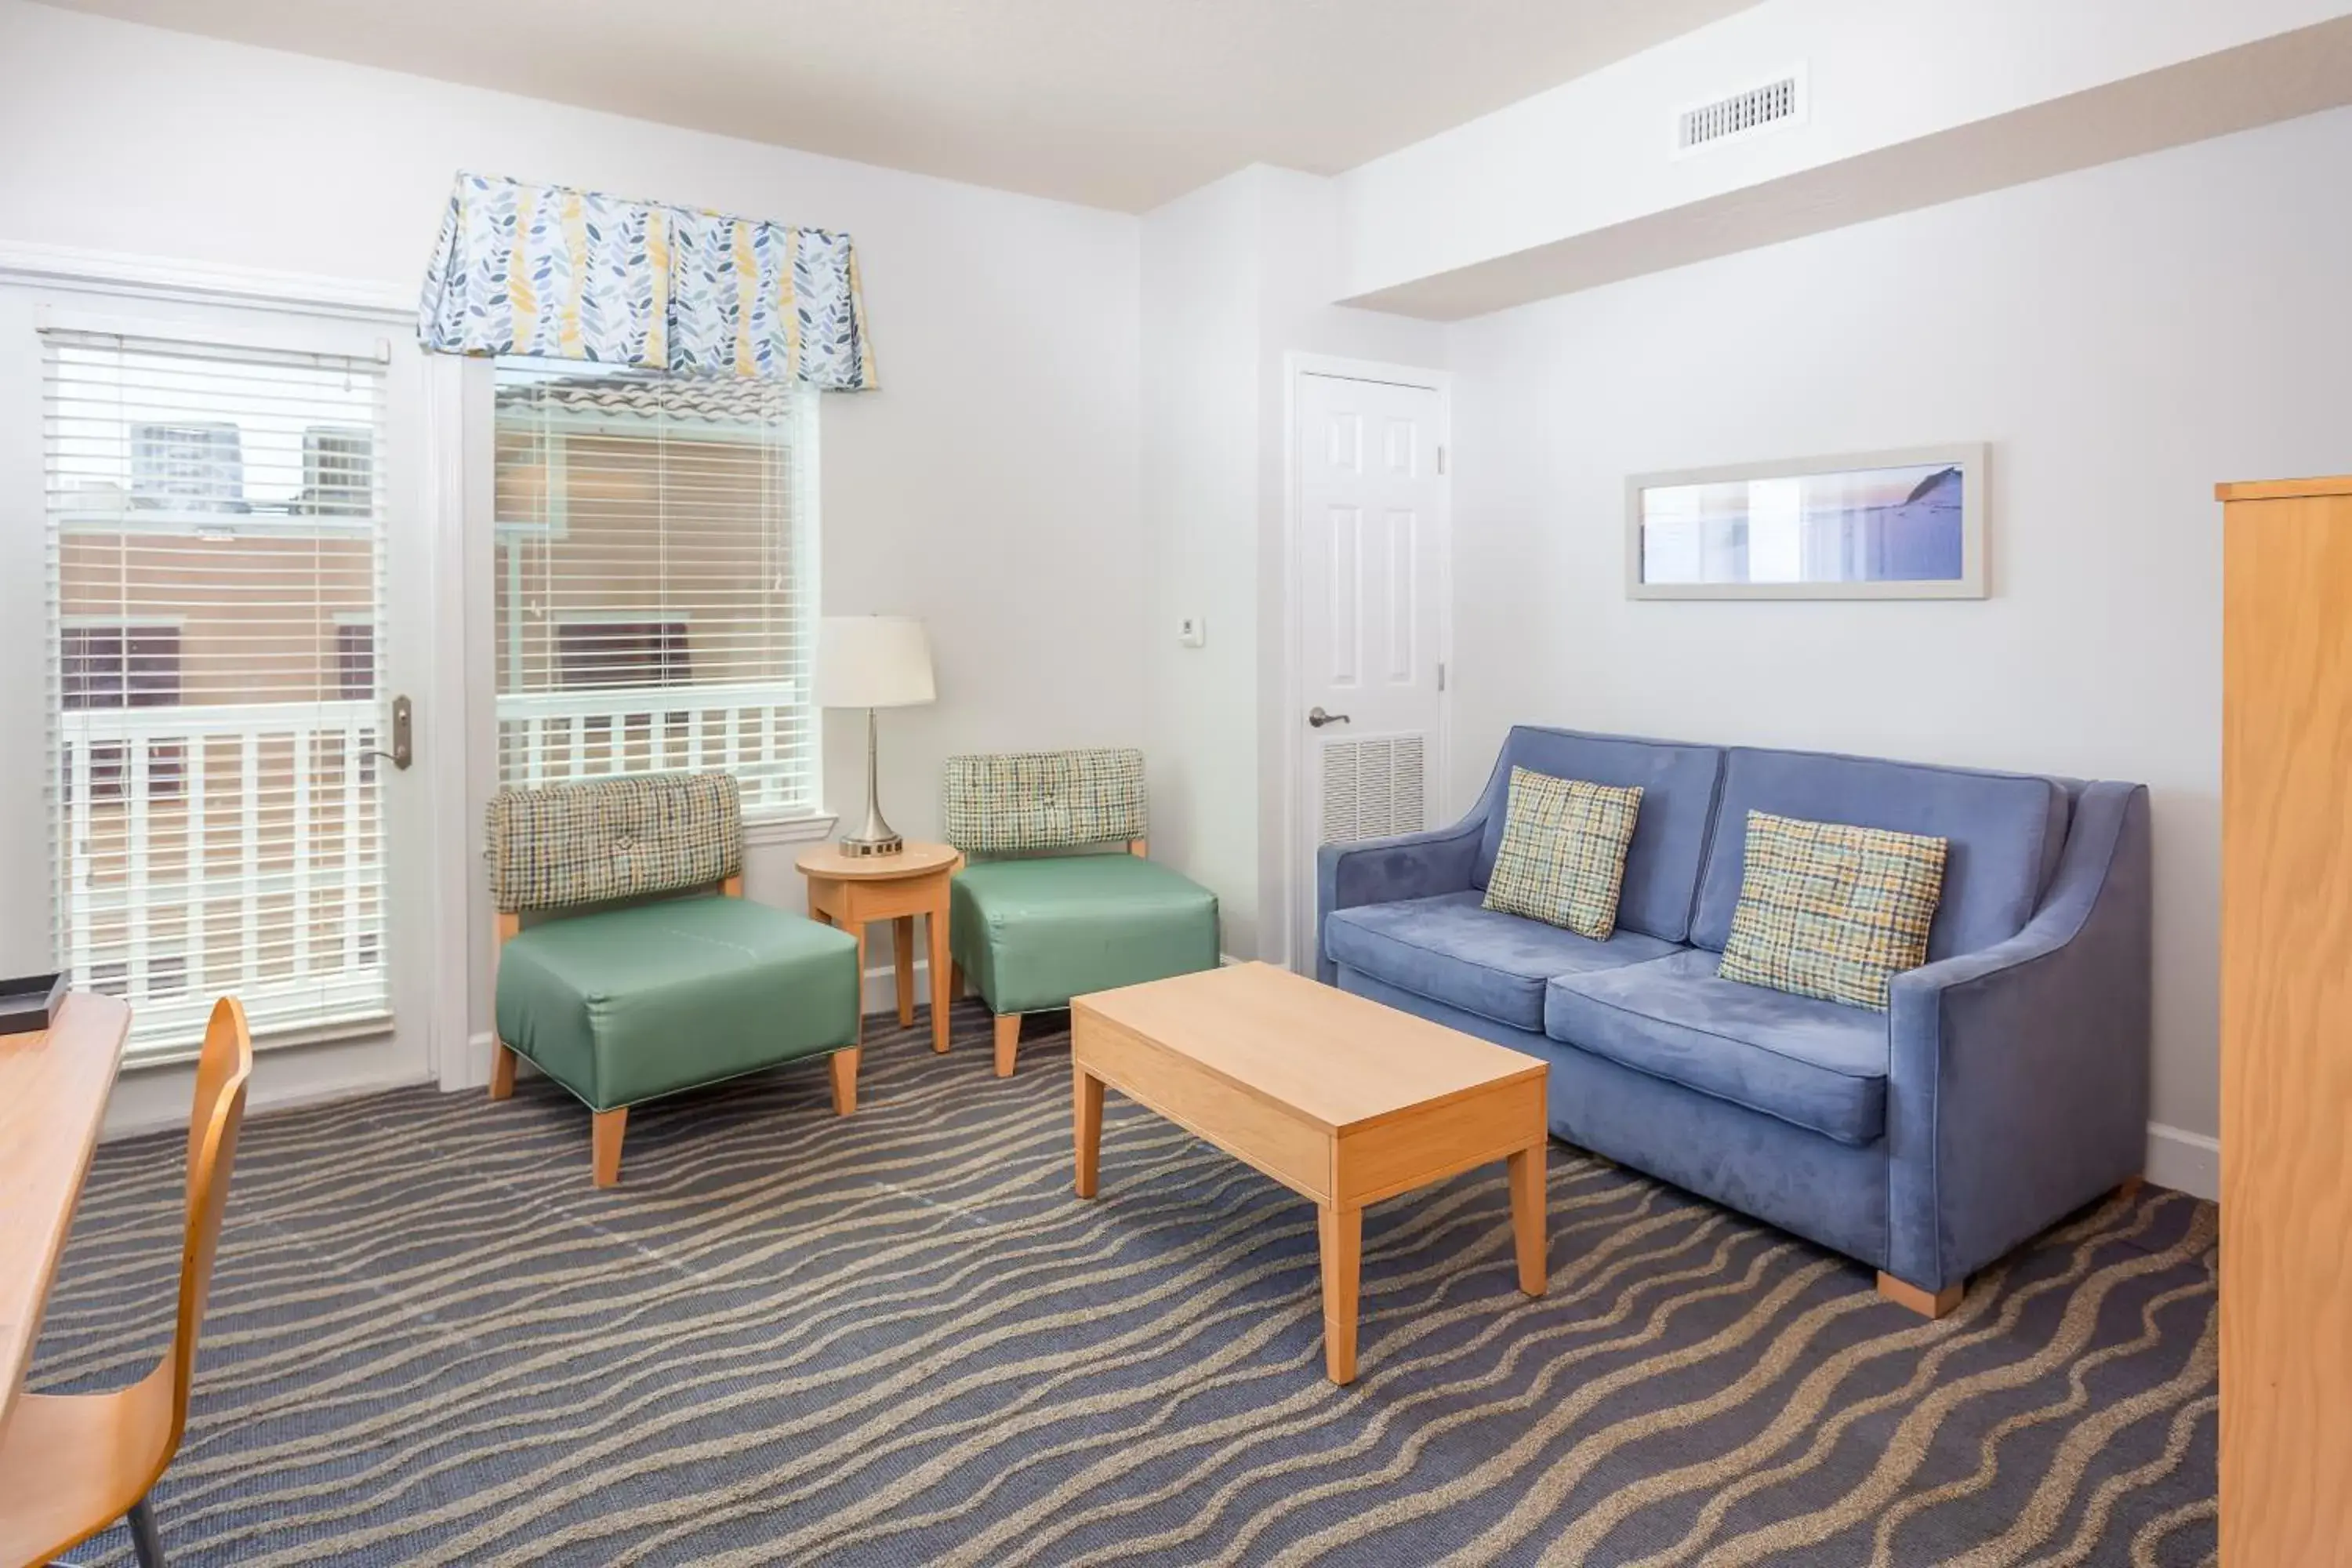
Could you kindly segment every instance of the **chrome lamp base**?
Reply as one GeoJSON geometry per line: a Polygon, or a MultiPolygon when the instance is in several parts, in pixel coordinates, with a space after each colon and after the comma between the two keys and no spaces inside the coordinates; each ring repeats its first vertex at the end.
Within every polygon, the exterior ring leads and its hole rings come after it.
{"type": "Polygon", "coordinates": [[[895,855],[903,851],[904,838],[888,826],[879,810],[877,758],[877,714],[875,709],[868,708],[867,782],[868,785],[866,821],[858,833],[839,839],[839,851],[846,858],[867,858],[895,855]]]}

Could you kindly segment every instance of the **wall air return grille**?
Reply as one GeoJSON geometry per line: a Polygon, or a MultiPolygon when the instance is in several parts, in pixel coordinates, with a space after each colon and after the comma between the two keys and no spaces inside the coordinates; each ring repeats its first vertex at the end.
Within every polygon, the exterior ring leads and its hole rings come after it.
{"type": "Polygon", "coordinates": [[[1709,102],[1685,109],[1676,116],[1676,154],[1690,154],[1801,121],[1808,111],[1805,73],[1798,68],[1773,80],[1709,102]]]}
{"type": "Polygon", "coordinates": [[[1420,734],[1325,742],[1322,752],[1322,805],[1320,843],[1339,843],[1418,831],[1426,826],[1425,742],[1420,734]]]}

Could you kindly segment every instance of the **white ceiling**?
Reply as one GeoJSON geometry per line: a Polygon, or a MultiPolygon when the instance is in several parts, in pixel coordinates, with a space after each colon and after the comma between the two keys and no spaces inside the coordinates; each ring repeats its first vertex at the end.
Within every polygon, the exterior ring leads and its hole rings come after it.
{"type": "Polygon", "coordinates": [[[429,76],[957,179],[1117,208],[1142,211],[1254,161],[1333,174],[1753,5],[1756,0],[44,0],[67,8],[429,76]]]}

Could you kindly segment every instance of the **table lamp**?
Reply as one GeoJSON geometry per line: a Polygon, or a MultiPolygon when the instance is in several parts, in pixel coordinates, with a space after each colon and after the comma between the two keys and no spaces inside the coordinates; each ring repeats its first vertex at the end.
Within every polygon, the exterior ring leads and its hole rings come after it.
{"type": "Polygon", "coordinates": [[[859,831],[840,840],[841,852],[853,858],[896,854],[904,847],[902,837],[889,827],[879,811],[877,759],[877,709],[931,702],[935,692],[928,637],[921,622],[909,616],[824,616],[820,625],[814,665],[814,699],[824,708],[865,708],[867,712],[867,800],[865,824],[859,831]]]}

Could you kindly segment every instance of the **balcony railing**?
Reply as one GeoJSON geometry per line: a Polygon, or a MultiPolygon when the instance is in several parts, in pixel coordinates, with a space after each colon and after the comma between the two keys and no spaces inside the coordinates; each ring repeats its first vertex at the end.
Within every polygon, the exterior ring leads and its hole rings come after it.
{"type": "Polygon", "coordinates": [[[631,773],[724,768],[739,776],[746,810],[803,810],[811,805],[812,739],[799,688],[784,681],[500,695],[497,698],[500,783],[529,786],[631,773]]]}
{"type": "Polygon", "coordinates": [[[368,700],[68,710],[59,715],[58,931],[59,954],[79,983],[127,995],[134,1002],[134,1045],[163,1048],[199,1029],[211,996],[234,990],[243,997],[257,1031],[357,1025],[389,1012],[383,966],[383,839],[374,762],[382,707],[368,700]]]}

